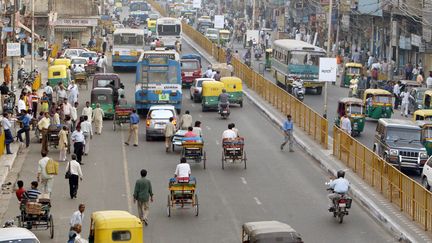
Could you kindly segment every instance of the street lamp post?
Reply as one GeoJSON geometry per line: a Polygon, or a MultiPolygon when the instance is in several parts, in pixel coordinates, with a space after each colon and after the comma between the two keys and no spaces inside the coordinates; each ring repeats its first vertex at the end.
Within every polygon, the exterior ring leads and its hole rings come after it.
{"type": "MultiPolygon", "coordinates": [[[[329,3],[329,7],[328,26],[327,47],[327,56],[329,57],[333,56],[330,54],[332,42],[331,28],[332,26],[332,16],[333,0],[330,0],[329,3]]],[[[324,90],[324,110],[323,117],[326,118],[327,118],[327,112],[328,94],[328,83],[326,80],[324,90]]]]}
{"type": "Polygon", "coordinates": [[[35,0],[32,0],[31,2],[32,6],[31,13],[32,22],[31,37],[32,40],[31,45],[31,71],[35,70],[34,69],[34,65],[35,61],[34,59],[35,53],[34,42],[35,44],[34,33],[35,29],[34,16],[34,10],[35,0]]]}

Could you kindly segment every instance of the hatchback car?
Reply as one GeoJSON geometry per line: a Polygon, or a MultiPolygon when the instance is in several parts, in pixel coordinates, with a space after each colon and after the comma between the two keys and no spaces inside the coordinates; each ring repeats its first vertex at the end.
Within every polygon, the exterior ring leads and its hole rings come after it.
{"type": "Polygon", "coordinates": [[[40,242],[36,236],[30,231],[28,229],[16,227],[12,227],[8,228],[0,228],[0,243],[19,243],[17,242],[24,243],[40,243],[40,242]]]}
{"type": "Polygon", "coordinates": [[[87,66],[87,60],[85,58],[79,57],[73,57],[71,60],[71,65],[73,69],[74,65],[79,66],[77,65],[81,65],[84,69],[85,66],[87,66]]]}
{"type": "Polygon", "coordinates": [[[195,79],[190,88],[190,99],[197,103],[201,102],[202,96],[202,83],[205,81],[215,81],[214,79],[208,78],[199,78],[195,79]]]}
{"type": "Polygon", "coordinates": [[[195,79],[201,77],[201,67],[199,61],[195,59],[182,59],[180,60],[181,64],[181,68],[182,86],[185,87],[190,87],[195,79]]]}
{"type": "Polygon", "coordinates": [[[90,56],[91,58],[92,56],[92,60],[96,62],[97,58],[98,58],[98,54],[96,52],[92,51],[85,51],[87,52],[82,52],[80,55],[80,57],[85,58],[88,62],[90,56]]]}
{"type": "Polygon", "coordinates": [[[79,57],[81,53],[88,51],[87,49],[83,48],[68,48],[70,49],[66,49],[63,53],[61,57],[66,58],[70,58],[68,59],[75,57],[79,57]]]}
{"type": "Polygon", "coordinates": [[[173,123],[176,124],[177,118],[177,113],[175,107],[171,105],[155,105],[150,107],[146,120],[146,140],[149,141],[155,137],[164,137],[164,133],[165,127],[168,122],[170,117],[173,117],[174,119],[173,123]]]}

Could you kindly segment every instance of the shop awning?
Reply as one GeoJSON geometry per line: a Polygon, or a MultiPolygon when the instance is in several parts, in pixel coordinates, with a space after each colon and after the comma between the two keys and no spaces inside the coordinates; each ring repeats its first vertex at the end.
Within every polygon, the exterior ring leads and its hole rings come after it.
{"type": "MultiPolygon", "coordinates": [[[[25,25],[20,22],[18,22],[18,27],[22,28],[26,31],[30,33],[32,32],[30,28],[26,27],[25,25]]],[[[40,36],[38,34],[34,33],[34,34],[36,38],[40,38],[40,36]]]]}
{"type": "Polygon", "coordinates": [[[88,27],[76,27],[60,26],[56,26],[55,29],[57,31],[75,32],[80,32],[87,31],[88,29],[88,27]]]}

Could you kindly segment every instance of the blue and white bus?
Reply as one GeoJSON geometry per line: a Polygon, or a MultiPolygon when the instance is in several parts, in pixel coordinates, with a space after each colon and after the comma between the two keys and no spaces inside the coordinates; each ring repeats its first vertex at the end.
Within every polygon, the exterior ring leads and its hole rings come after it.
{"type": "Polygon", "coordinates": [[[131,3],[129,5],[129,16],[135,17],[140,19],[141,23],[145,23],[147,19],[149,14],[150,8],[147,3],[142,0],[137,1],[135,0],[136,1],[131,1],[131,3]]]}
{"type": "Polygon", "coordinates": [[[141,56],[137,66],[136,75],[136,81],[135,104],[137,111],[141,114],[145,114],[153,104],[172,104],[180,113],[182,102],[182,88],[181,71],[178,53],[174,51],[145,51],[141,56]]]}
{"type": "Polygon", "coordinates": [[[136,67],[138,61],[141,55],[144,51],[144,30],[138,29],[116,29],[113,35],[114,43],[113,41],[112,62],[112,66],[115,71],[120,67],[136,67]]]}

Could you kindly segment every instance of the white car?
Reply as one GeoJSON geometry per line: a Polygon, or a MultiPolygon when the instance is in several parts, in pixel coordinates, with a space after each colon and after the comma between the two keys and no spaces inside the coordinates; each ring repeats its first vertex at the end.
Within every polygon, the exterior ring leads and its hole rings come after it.
{"type": "Polygon", "coordinates": [[[82,52],[84,52],[88,51],[87,49],[83,48],[68,48],[70,49],[66,49],[61,56],[61,57],[65,58],[69,58],[70,59],[74,57],[79,57],[82,52]]]}
{"type": "Polygon", "coordinates": [[[97,58],[98,58],[98,54],[96,52],[92,51],[85,51],[87,52],[82,52],[79,57],[85,58],[88,61],[91,56],[92,58],[92,60],[96,62],[97,58]]]}
{"type": "Polygon", "coordinates": [[[37,238],[32,232],[27,229],[18,227],[9,227],[7,228],[0,228],[0,243],[40,243],[40,242],[37,238]]]}
{"type": "Polygon", "coordinates": [[[422,177],[422,185],[428,190],[430,190],[430,185],[432,185],[432,157],[431,155],[424,165],[422,172],[421,179],[422,177]]]}
{"type": "Polygon", "coordinates": [[[71,58],[71,66],[73,69],[74,65],[78,66],[79,65],[84,68],[86,65],[87,67],[87,59],[82,57],[75,57],[71,58]]]}
{"type": "Polygon", "coordinates": [[[215,81],[214,79],[208,78],[199,78],[195,79],[190,88],[190,98],[195,102],[201,102],[202,98],[202,85],[204,81],[215,81]]]}
{"type": "Polygon", "coordinates": [[[164,130],[166,125],[169,121],[169,118],[172,117],[174,118],[174,124],[177,120],[177,113],[175,107],[172,105],[155,105],[151,106],[147,115],[146,122],[146,140],[148,141],[155,137],[164,137],[164,130]]]}

